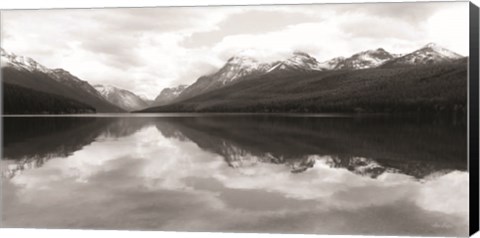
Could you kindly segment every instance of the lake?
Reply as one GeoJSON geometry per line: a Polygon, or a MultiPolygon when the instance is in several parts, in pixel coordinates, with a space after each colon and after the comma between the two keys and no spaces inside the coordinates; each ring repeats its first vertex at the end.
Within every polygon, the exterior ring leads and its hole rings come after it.
{"type": "Polygon", "coordinates": [[[50,117],[4,117],[4,133],[2,165],[2,227],[108,229],[151,230],[339,234],[461,236],[468,235],[468,204],[467,129],[465,120],[412,117],[317,115],[179,114],[141,114],[132,116],[119,117],[114,115],[50,117]]]}

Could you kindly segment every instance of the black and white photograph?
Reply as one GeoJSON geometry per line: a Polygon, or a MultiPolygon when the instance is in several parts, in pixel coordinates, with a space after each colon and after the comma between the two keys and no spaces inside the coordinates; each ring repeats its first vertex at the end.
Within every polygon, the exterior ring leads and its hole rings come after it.
{"type": "Polygon", "coordinates": [[[1,10],[1,85],[2,89],[1,228],[17,228],[297,234],[395,236],[469,236],[468,114],[469,2],[439,2],[202,6],[1,10]]]}

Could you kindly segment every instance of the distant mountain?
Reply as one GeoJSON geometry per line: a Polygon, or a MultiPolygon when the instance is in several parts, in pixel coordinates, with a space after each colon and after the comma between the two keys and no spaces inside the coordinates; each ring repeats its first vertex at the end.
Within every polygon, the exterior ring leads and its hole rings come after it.
{"type": "Polygon", "coordinates": [[[420,49],[408,54],[393,54],[386,51],[382,48],[379,48],[375,50],[369,50],[357,53],[348,58],[339,57],[320,63],[321,67],[331,70],[338,70],[347,69],[349,70],[364,69],[380,67],[416,66],[421,65],[453,62],[464,57],[461,55],[433,43],[429,43],[420,49]]]}
{"type": "Polygon", "coordinates": [[[4,83],[8,83],[41,92],[62,96],[94,107],[97,112],[120,112],[124,110],[106,101],[98,91],[93,88],[88,82],[82,80],[62,69],[50,69],[40,64],[34,60],[28,57],[20,56],[7,52],[1,48],[1,57],[2,79],[4,83]]]}
{"type": "Polygon", "coordinates": [[[106,100],[115,105],[127,111],[140,110],[150,105],[146,102],[139,96],[127,90],[108,85],[95,85],[94,87],[106,100]]]}
{"type": "Polygon", "coordinates": [[[0,52],[2,67],[12,67],[21,70],[27,70],[31,72],[36,71],[47,73],[51,72],[51,70],[40,64],[31,58],[22,56],[18,56],[13,53],[9,53],[2,48],[0,48],[0,52]]]}
{"type": "Polygon", "coordinates": [[[420,49],[413,52],[391,60],[382,65],[382,67],[408,66],[413,66],[434,64],[443,63],[448,63],[453,62],[462,58],[462,56],[454,52],[433,43],[429,43],[420,49]]]}
{"type": "Polygon", "coordinates": [[[308,73],[300,72],[293,74],[264,74],[242,80],[236,83],[181,101],[164,106],[145,109],[144,112],[395,112],[399,113],[412,112],[421,112],[433,114],[441,112],[466,111],[467,65],[463,58],[453,62],[410,67],[392,68],[373,68],[361,70],[337,70],[317,71],[308,73]]]}
{"type": "Polygon", "coordinates": [[[346,58],[342,57],[338,57],[331,59],[327,61],[325,61],[320,63],[321,67],[322,67],[328,70],[334,70],[338,64],[339,65],[341,62],[345,61],[346,58]]]}
{"type": "Polygon", "coordinates": [[[327,69],[321,65],[315,58],[304,52],[296,51],[293,55],[285,60],[274,62],[271,66],[267,71],[267,73],[278,71],[284,71],[282,72],[289,71],[298,72],[321,71],[327,69]]]}
{"type": "Polygon", "coordinates": [[[178,98],[178,96],[189,86],[187,85],[178,85],[180,86],[169,88],[164,88],[160,93],[154,100],[152,103],[152,105],[158,106],[165,105],[173,101],[178,98]]]}
{"type": "Polygon", "coordinates": [[[305,53],[296,51],[289,57],[283,60],[268,62],[262,62],[249,56],[237,56],[231,57],[221,69],[213,74],[200,77],[196,82],[189,86],[179,95],[178,100],[182,100],[227,86],[246,79],[266,74],[305,72],[320,71],[325,70],[320,63],[316,61],[316,59],[305,53]]]}
{"type": "Polygon", "coordinates": [[[338,62],[333,69],[339,70],[342,69],[362,69],[373,68],[378,66],[386,62],[395,58],[393,55],[386,51],[382,48],[379,48],[375,50],[369,50],[365,51],[355,54],[348,58],[342,60],[338,58],[332,59],[338,62]]]}

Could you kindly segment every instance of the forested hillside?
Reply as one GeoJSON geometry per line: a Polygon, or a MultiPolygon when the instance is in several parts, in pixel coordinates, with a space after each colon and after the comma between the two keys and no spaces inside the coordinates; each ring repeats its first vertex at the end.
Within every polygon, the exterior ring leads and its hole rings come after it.
{"type": "Polygon", "coordinates": [[[465,58],[452,63],[390,68],[377,68],[358,70],[345,70],[295,74],[284,74],[264,75],[241,81],[232,85],[176,103],[164,106],[146,109],[145,112],[394,112],[428,112],[464,112],[467,100],[467,64],[465,58]]]}
{"type": "Polygon", "coordinates": [[[81,102],[58,95],[38,91],[7,83],[3,83],[3,114],[55,114],[78,113],[95,113],[95,109],[93,107],[81,102]]]}

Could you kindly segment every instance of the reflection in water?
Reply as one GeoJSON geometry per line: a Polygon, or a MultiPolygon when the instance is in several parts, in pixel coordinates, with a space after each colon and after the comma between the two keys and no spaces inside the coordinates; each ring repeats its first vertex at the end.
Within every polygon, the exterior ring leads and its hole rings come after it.
{"type": "Polygon", "coordinates": [[[2,225],[8,227],[141,229],[192,231],[231,231],[339,234],[441,235],[466,235],[468,226],[468,177],[466,155],[466,125],[426,121],[380,118],[329,118],[253,116],[204,117],[146,118],[5,118],[4,153],[2,161],[3,209],[2,225]]]}
{"type": "Polygon", "coordinates": [[[291,164],[293,172],[302,171],[312,166],[312,161],[308,159],[310,155],[332,156],[331,166],[341,168],[346,168],[354,172],[375,177],[386,171],[396,171],[419,178],[426,176],[435,171],[446,170],[466,170],[467,166],[466,153],[466,129],[464,125],[453,126],[449,124],[413,121],[404,118],[397,120],[382,118],[375,118],[356,120],[349,118],[335,118],[260,117],[231,117],[225,118],[207,117],[165,118],[158,119],[155,123],[160,132],[167,138],[187,138],[203,149],[222,155],[230,166],[235,167],[258,162],[291,164]]]}

